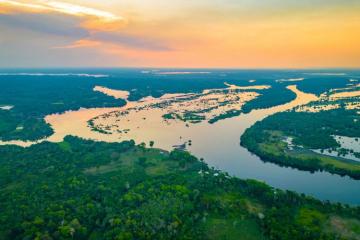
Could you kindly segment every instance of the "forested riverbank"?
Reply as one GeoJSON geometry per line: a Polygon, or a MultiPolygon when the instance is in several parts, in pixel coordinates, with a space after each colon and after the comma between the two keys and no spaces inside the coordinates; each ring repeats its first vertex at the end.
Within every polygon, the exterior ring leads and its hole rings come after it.
{"type": "Polygon", "coordinates": [[[0,186],[0,208],[2,213],[0,219],[0,235],[2,239],[134,239],[278,239],[357,239],[360,233],[359,208],[325,202],[291,192],[278,190],[258,181],[250,180],[241,180],[210,168],[203,162],[186,152],[180,151],[166,152],[158,149],[146,148],[144,144],[136,146],[133,141],[118,143],[108,143],[87,141],[68,136],[63,143],[42,143],[26,148],[11,146],[0,147],[0,186]]]}
{"type": "Polygon", "coordinates": [[[294,110],[286,112],[278,113],[269,117],[247,129],[241,137],[241,144],[252,152],[258,155],[265,161],[270,161],[285,166],[289,166],[309,171],[314,171],[323,170],[344,176],[347,175],[355,179],[360,179],[360,162],[342,157],[341,152],[353,150],[341,149],[339,143],[334,139],[333,135],[347,136],[356,138],[360,136],[360,116],[356,110],[350,110],[343,107],[337,109],[315,112],[298,112],[294,110]],[[313,149],[320,149],[322,153],[326,149],[333,151],[339,150],[338,156],[331,156],[325,155],[311,151],[313,149]],[[292,141],[287,144],[287,139],[292,141]]]}

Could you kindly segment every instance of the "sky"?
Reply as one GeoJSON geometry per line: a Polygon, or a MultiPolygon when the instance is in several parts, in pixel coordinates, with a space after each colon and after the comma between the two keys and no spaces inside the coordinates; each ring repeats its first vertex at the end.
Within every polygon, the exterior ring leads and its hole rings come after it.
{"type": "Polygon", "coordinates": [[[152,67],[197,68],[354,68],[360,68],[360,0],[199,0],[75,0],[71,1],[61,0],[0,0],[0,67],[152,67]]]}

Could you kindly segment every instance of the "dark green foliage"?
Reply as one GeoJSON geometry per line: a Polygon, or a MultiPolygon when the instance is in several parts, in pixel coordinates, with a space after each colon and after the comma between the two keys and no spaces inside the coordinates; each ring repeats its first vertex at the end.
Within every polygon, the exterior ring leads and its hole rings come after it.
{"type": "Polygon", "coordinates": [[[185,122],[187,121],[196,123],[197,122],[202,122],[200,121],[205,120],[205,116],[199,115],[195,113],[189,112],[185,112],[184,116],[183,117],[185,122]]]}
{"type": "Polygon", "coordinates": [[[230,110],[215,117],[210,119],[208,122],[211,124],[216,123],[218,121],[225,119],[234,117],[238,116],[243,112],[240,110],[230,110]]]}
{"type": "Polygon", "coordinates": [[[258,92],[262,95],[260,96],[254,100],[248,102],[243,106],[242,111],[244,113],[248,113],[255,109],[259,109],[272,107],[283,104],[290,101],[295,99],[296,97],[295,93],[287,89],[286,90],[286,85],[272,84],[272,88],[265,90],[264,90],[258,92]]]}
{"type": "Polygon", "coordinates": [[[343,108],[330,111],[322,111],[317,113],[301,112],[285,112],[276,114],[257,124],[257,127],[261,129],[277,130],[285,133],[285,135],[295,137],[293,143],[315,149],[323,149],[335,147],[338,147],[338,144],[331,135],[339,135],[353,137],[360,136],[360,122],[354,122],[354,118],[360,120],[360,116],[354,111],[345,110],[343,108]]]}
{"type": "Polygon", "coordinates": [[[175,117],[173,113],[166,113],[168,114],[164,114],[162,117],[165,119],[169,119],[167,120],[172,119],[176,119],[176,115],[175,117]]]}
{"type": "Polygon", "coordinates": [[[41,76],[37,77],[27,76],[7,76],[0,80],[0,104],[7,104],[15,107],[8,111],[0,110],[0,139],[5,140],[12,140],[16,139],[29,140],[36,140],[51,135],[53,131],[45,122],[43,118],[48,114],[64,112],[70,110],[77,110],[80,108],[120,106],[124,105],[126,101],[119,99],[115,99],[98,92],[93,92],[93,87],[97,84],[101,84],[101,80],[95,80],[91,78],[85,78],[73,76],[61,77],[52,76],[52,77],[41,76]],[[24,127],[17,131],[16,127],[24,127]]]}
{"type": "MultiPolygon", "coordinates": [[[[309,93],[314,93],[312,94],[320,95],[325,92],[327,92],[331,89],[343,88],[346,87],[346,83],[348,82],[349,76],[335,76],[327,75],[319,76],[305,75],[306,79],[303,81],[297,82],[297,83],[299,90],[309,93]]],[[[324,69],[323,73],[336,73],[336,72],[325,70],[324,69]]],[[[356,71],[349,74],[349,75],[353,74],[357,75],[356,71]]],[[[349,72],[351,71],[347,71],[345,72],[349,72]]]]}
{"type": "MultiPolygon", "coordinates": [[[[61,144],[43,143],[27,148],[8,146],[0,148],[0,239],[184,239],[215,239],[220,236],[230,239],[241,239],[251,232],[251,239],[333,239],[341,233],[328,231],[326,227],[331,216],[335,216],[343,221],[347,219],[358,219],[360,209],[326,203],[291,192],[276,190],[263,183],[252,180],[241,180],[209,168],[187,152],[177,150],[170,153],[159,150],[135,146],[133,141],[112,144],[82,140],[72,137],[67,137],[61,144]],[[310,221],[316,223],[313,228],[303,226],[310,221]]],[[[358,220],[350,220],[358,227],[358,220]]]]}
{"type": "Polygon", "coordinates": [[[306,154],[299,154],[294,151],[290,152],[284,147],[278,146],[282,141],[284,137],[293,137],[293,143],[297,145],[305,147],[305,149],[323,149],[340,147],[332,136],[333,135],[356,137],[360,136],[360,117],[356,111],[345,110],[341,108],[336,110],[326,111],[322,111],[317,113],[303,112],[297,112],[293,111],[278,113],[269,117],[253,126],[245,131],[241,138],[241,144],[259,156],[265,161],[275,162],[285,166],[289,166],[311,171],[324,170],[341,175],[348,175],[359,180],[360,176],[359,163],[354,161],[348,161],[337,159],[333,157],[325,158],[316,153],[308,154],[309,151],[298,149],[298,151],[306,154]],[[280,136],[273,138],[269,132],[279,132],[280,136]],[[272,150],[264,151],[264,145],[274,147],[272,150]]]}
{"type": "Polygon", "coordinates": [[[43,118],[35,118],[30,116],[26,116],[21,113],[16,113],[14,109],[10,111],[0,111],[0,139],[5,140],[23,139],[34,140],[39,139],[52,134],[53,132],[49,125],[45,122],[43,118]]]}

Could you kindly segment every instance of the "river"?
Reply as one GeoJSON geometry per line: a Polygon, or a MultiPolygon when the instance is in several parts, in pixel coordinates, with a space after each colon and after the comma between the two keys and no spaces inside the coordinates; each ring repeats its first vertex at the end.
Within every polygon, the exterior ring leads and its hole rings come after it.
{"type": "Polygon", "coordinates": [[[120,117],[117,113],[135,107],[144,106],[149,102],[155,102],[160,100],[151,98],[136,102],[129,102],[125,107],[115,108],[81,109],[77,111],[71,111],[60,114],[47,115],[46,120],[56,132],[47,139],[36,142],[23,142],[19,141],[1,142],[0,144],[15,144],[27,146],[43,141],[59,142],[67,135],[72,135],[88,139],[111,142],[134,139],[137,143],[155,141],[155,147],[170,150],[175,146],[191,140],[192,144],[186,148],[196,156],[205,160],[211,166],[243,179],[255,179],[263,181],[274,187],[304,193],[323,200],[327,200],[355,205],[360,205],[360,182],[347,177],[343,177],[325,172],[318,172],[312,173],[291,168],[281,167],[272,163],[265,163],[256,156],[240,145],[240,137],[244,131],[255,123],[274,113],[282,111],[317,100],[315,95],[303,93],[294,85],[287,88],[297,94],[296,99],[286,104],[266,109],[254,110],[249,113],[219,121],[211,125],[206,121],[196,124],[186,124],[181,121],[174,121],[170,123],[162,119],[162,115],[167,112],[163,108],[152,108],[133,111],[126,116],[120,117]],[[87,121],[100,115],[105,117],[97,119],[98,123],[107,126],[111,126],[112,134],[102,134],[92,130],[87,126],[87,121]],[[120,133],[112,129],[117,123],[123,129],[130,129],[120,133]]]}

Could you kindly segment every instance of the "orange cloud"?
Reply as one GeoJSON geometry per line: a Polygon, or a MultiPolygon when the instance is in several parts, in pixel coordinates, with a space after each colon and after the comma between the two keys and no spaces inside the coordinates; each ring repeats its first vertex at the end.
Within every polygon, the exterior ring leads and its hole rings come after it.
{"type": "Polygon", "coordinates": [[[101,42],[90,40],[84,39],[82,39],[77,41],[72,44],[64,46],[53,47],[53,49],[67,49],[82,48],[97,47],[101,45],[101,42]]]}

